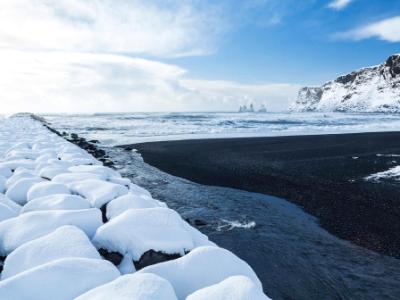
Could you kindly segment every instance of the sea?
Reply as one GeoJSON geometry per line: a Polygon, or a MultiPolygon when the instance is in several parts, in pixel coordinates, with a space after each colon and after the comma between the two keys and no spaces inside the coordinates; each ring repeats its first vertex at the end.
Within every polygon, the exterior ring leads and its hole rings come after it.
{"type": "Polygon", "coordinates": [[[156,141],[203,138],[240,137],[273,136],[340,133],[386,131],[400,130],[400,114],[363,114],[341,113],[237,113],[211,112],[201,113],[196,113],[131,113],[95,114],[43,115],[55,126],[66,131],[73,131],[91,139],[99,139],[103,144],[114,145],[156,141]]]}
{"type": "Polygon", "coordinates": [[[52,115],[43,115],[53,128],[70,133],[75,133],[89,140],[98,140],[101,148],[105,150],[119,171],[134,182],[150,191],[154,198],[160,199],[179,212],[185,219],[194,224],[213,241],[233,252],[252,266],[262,282],[265,293],[274,299],[400,299],[400,260],[373,252],[338,238],[321,228],[316,218],[304,212],[302,208],[280,198],[223,187],[201,185],[166,173],[146,163],[138,152],[125,150],[116,146],[145,142],[185,139],[235,137],[275,136],[313,134],[331,134],[357,132],[400,131],[400,115],[380,114],[318,113],[207,113],[140,113],[52,115]]]}

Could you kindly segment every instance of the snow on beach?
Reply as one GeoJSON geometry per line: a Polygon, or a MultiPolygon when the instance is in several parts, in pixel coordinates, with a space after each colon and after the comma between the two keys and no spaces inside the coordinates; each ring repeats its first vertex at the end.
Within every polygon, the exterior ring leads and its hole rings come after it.
{"type": "Polygon", "coordinates": [[[41,120],[27,114],[0,119],[0,299],[197,299],[269,299],[263,293],[261,284],[251,267],[232,253],[215,245],[204,235],[185,221],[164,203],[152,198],[149,192],[122,177],[118,172],[105,166],[86,151],[67,141],[44,126],[41,120]]]}
{"type": "Polygon", "coordinates": [[[372,174],[366,177],[365,176],[365,180],[374,181],[378,181],[388,179],[396,180],[400,180],[400,166],[396,166],[384,171],[372,174]]]}

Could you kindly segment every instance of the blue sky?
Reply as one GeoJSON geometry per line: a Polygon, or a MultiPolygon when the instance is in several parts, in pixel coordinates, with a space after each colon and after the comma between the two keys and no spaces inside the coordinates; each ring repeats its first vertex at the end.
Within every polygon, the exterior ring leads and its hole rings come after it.
{"type": "Polygon", "coordinates": [[[285,110],[296,98],[298,90],[305,85],[319,85],[340,75],[362,67],[382,63],[389,55],[400,52],[400,1],[395,0],[162,0],[15,0],[0,2],[0,87],[2,94],[0,114],[21,111],[44,112],[86,112],[183,111],[218,111],[235,110],[241,105],[253,103],[257,106],[264,104],[271,110],[285,110]]]}
{"type": "MultiPolygon", "coordinates": [[[[190,76],[212,79],[224,78],[228,80],[247,82],[290,82],[308,85],[313,84],[319,84],[332,79],[341,74],[363,67],[380,63],[388,56],[395,53],[400,53],[400,43],[387,41],[373,37],[356,41],[338,37],[337,34],[370,24],[374,22],[400,15],[400,1],[392,0],[354,0],[345,7],[339,10],[328,7],[330,1],[320,0],[284,1],[261,1],[251,10],[247,10],[245,20],[236,20],[239,24],[234,24],[232,31],[227,34],[216,52],[208,56],[188,57],[177,59],[174,62],[190,70],[190,76]],[[277,6],[271,9],[271,2],[280,2],[277,6]],[[276,15],[277,23],[268,22],[276,15]]],[[[241,7],[243,1],[229,1],[232,7],[241,7]]]]}

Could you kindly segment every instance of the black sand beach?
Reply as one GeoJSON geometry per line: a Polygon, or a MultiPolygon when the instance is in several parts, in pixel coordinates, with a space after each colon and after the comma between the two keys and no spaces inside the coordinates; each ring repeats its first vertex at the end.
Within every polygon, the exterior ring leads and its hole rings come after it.
{"type": "Polygon", "coordinates": [[[396,157],[378,156],[376,154],[400,154],[400,133],[396,132],[374,133],[281,137],[192,140],[145,143],[125,146],[127,149],[134,148],[140,152],[146,162],[166,172],[201,184],[230,187],[282,197],[301,206],[308,212],[317,217],[321,225],[333,234],[369,249],[391,256],[400,257],[400,184],[393,182],[376,183],[365,181],[364,177],[373,173],[386,170],[400,162],[396,162],[396,157]]]}

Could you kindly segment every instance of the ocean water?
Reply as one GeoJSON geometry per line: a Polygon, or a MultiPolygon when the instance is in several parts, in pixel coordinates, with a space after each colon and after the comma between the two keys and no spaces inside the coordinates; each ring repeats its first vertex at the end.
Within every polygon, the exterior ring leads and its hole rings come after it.
{"type": "Polygon", "coordinates": [[[396,115],[362,114],[258,114],[212,113],[172,114],[117,114],[95,115],[57,115],[45,116],[56,129],[78,134],[88,139],[99,139],[101,148],[105,150],[122,174],[150,191],[154,198],[164,201],[189,221],[202,220],[199,229],[219,245],[232,251],[251,265],[261,280],[266,293],[274,299],[396,299],[400,299],[400,260],[378,254],[337,238],[320,227],[317,220],[295,205],[275,197],[228,188],[201,185],[165,173],[145,163],[137,152],[124,150],[114,145],[156,140],[230,136],[259,136],[400,130],[400,117],[396,115]]]}
{"type": "Polygon", "coordinates": [[[221,137],[268,136],[291,135],[335,133],[366,132],[400,130],[400,115],[392,114],[368,114],[322,113],[122,113],[117,114],[65,115],[44,115],[54,126],[62,130],[75,132],[91,139],[99,139],[103,144],[116,145],[152,141],[221,137]]]}

